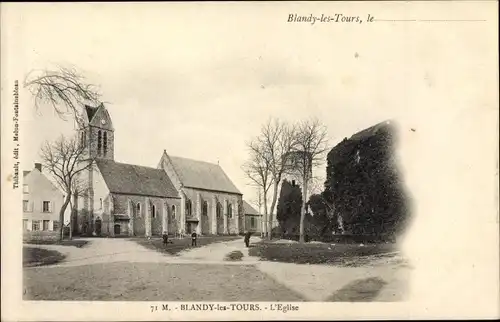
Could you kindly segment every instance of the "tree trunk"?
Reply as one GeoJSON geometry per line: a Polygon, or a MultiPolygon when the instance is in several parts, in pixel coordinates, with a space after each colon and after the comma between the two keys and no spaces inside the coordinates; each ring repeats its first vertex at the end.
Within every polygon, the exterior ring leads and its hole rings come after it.
{"type": "Polygon", "coordinates": [[[301,208],[300,225],[300,234],[299,241],[300,243],[304,243],[304,223],[306,210],[307,198],[308,179],[307,179],[305,175],[303,179],[302,192],[302,204],[301,208]]]}
{"type": "Polygon", "coordinates": [[[279,181],[277,179],[274,183],[273,192],[273,197],[271,207],[269,212],[270,214],[268,221],[268,239],[271,240],[272,238],[272,233],[273,213],[276,205],[278,192],[279,185],[279,181]]]}
{"type": "Polygon", "coordinates": [[[59,229],[59,241],[62,241],[64,237],[64,214],[66,210],[68,205],[70,202],[71,194],[67,194],[65,198],[64,202],[60,210],[59,215],[60,226],[59,229]]]}
{"type": "MultiPolygon", "coordinates": [[[[264,206],[264,226],[268,226],[267,225],[268,215],[267,196],[267,192],[264,192],[264,202],[263,200],[264,206]]],[[[264,235],[266,238],[267,229],[264,228],[266,227],[263,227],[266,231],[264,231],[264,235]]]]}

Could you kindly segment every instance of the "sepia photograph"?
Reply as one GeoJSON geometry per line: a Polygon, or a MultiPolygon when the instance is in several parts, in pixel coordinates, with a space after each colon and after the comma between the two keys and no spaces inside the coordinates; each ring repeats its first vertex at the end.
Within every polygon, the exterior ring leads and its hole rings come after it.
{"type": "Polygon", "coordinates": [[[498,317],[499,284],[498,155],[498,62],[495,2],[433,2],[427,5],[418,2],[256,3],[60,3],[2,4],[2,254],[9,250],[9,269],[2,255],[2,295],[11,294],[10,319],[96,320],[159,319],[173,320],[332,318],[431,318],[454,317],[452,308],[481,294],[485,297],[474,315],[472,302],[454,312],[479,317],[498,317]],[[372,309],[350,310],[348,305],[372,305],[372,309]]]}

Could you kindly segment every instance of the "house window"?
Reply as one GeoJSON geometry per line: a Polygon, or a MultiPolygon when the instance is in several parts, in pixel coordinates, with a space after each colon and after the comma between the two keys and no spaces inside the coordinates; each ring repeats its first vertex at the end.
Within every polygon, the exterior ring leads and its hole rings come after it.
{"type": "Polygon", "coordinates": [[[228,204],[228,207],[227,212],[228,218],[232,218],[233,214],[232,213],[232,204],[228,204]]]}
{"type": "Polygon", "coordinates": [[[98,154],[101,154],[102,140],[102,133],[99,129],[98,134],[98,145],[97,143],[98,154]]]}
{"type": "Polygon", "coordinates": [[[59,221],[53,221],[53,231],[55,231],[59,229],[59,221]]]}
{"type": "Polygon", "coordinates": [[[155,218],[156,218],[156,206],[154,205],[152,205],[152,217],[155,218]]]}
{"type": "Polygon", "coordinates": [[[137,203],[136,208],[136,214],[139,218],[141,215],[141,204],[139,203],[137,203]]]}
{"type": "Polygon", "coordinates": [[[203,216],[208,216],[208,205],[207,201],[204,201],[203,204],[202,212],[203,216]]]}
{"type": "Polygon", "coordinates": [[[255,228],[256,224],[255,218],[251,217],[250,220],[250,226],[253,228],[255,228]]]}
{"type": "Polygon", "coordinates": [[[43,231],[48,231],[49,229],[49,220],[43,220],[43,231]]]}
{"type": "Polygon", "coordinates": [[[106,157],[107,151],[107,132],[104,132],[103,139],[103,146],[104,154],[106,157]]]}
{"type": "Polygon", "coordinates": [[[172,205],[172,209],[171,214],[172,219],[175,219],[176,217],[176,209],[175,205],[172,205]]]}
{"type": "Polygon", "coordinates": [[[103,207],[103,201],[101,197],[100,199],[100,209],[104,208],[103,207]]]}
{"type": "Polygon", "coordinates": [[[191,216],[192,212],[192,203],[190,199],[189,199],[187,200],[186,201],[186,216],[191,216]]]}
{"type": "Polygon", "coordinates": [[[29,201],[27,200],[23,200],[23,211],[25,212],[29,212],[29,201]]]}
{"type": "Polygon", "coordinates": [[[23,221],[23,228],[25,231],[28,230],[28,221],[29,220],[25,219],[23,221]]]}
{"type": "Polygon", "coordinates": [[[51,212],[51,202],[49,201],[43,201],[42,208],[42,212],[51,212]]]}
{"type": "Polygon", "coordinates": [[[216,214],[217,218],[220,218],[222,213],[222,204],[221,206],[220,202],[218,202],[216,208],[216,214]]]}
{"type": "Polygon", "coordinates": [[[29,188],[27,184],[23,184],[23,193],[29,193],[29,188]]]}
{"type": "Polygon", "coordinates": [[[40,221],[32,221],[32,231],[39,231],[40,229],[40,221]]]}

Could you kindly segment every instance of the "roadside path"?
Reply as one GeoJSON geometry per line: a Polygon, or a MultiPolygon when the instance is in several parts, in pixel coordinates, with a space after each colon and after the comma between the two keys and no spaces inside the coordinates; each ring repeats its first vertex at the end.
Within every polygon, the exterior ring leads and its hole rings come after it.
{"type": "MultiPolygon", "coordinates": [[[[346,301],[357,296],[365,285],[373,290],[371,294],[366,295],[366,301],[402,301],[407,291],[410,268],[388,261],[379,261],[367,266],[357,267],[343,267],[324,265],[312,265],[261,261],[255,257],[250,257],[242,239],[224,242],[215,243],[185,250],[175,256],[155,251],[144,247],[133,241],[123,239],[103,238],[86,239],[90,242],[82,248],[69,246],[47,245],[26,245],[26,247],[37,247],[59,251],[67,256],[64,261],[47,267],[67,267],[103,263],[123,262],[128,263],[154,263],[199,265],[203,264],[224,265],[252,265],[281,284],[297,292],[310,301],[323,301],[327,300],[346,301]],[[225,261],[224,256],[233,251],[241,251],[244,256],[242,261],[225,261]]],[[[260,237],[251,237],[251,243],[259,242],[260,237]]]]}

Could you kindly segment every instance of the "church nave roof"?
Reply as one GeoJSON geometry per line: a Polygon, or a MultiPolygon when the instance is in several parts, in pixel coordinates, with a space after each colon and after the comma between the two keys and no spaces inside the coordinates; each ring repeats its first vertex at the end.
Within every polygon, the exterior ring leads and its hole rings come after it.
{"type": "Polygon", "coordinates": [[[161,169],[129,164],[121,163],[110,160],[96,160],[97,165],[110,192],[114,193],[169,198],[179,198],[178,193],[165,171],[161,169]]]}

